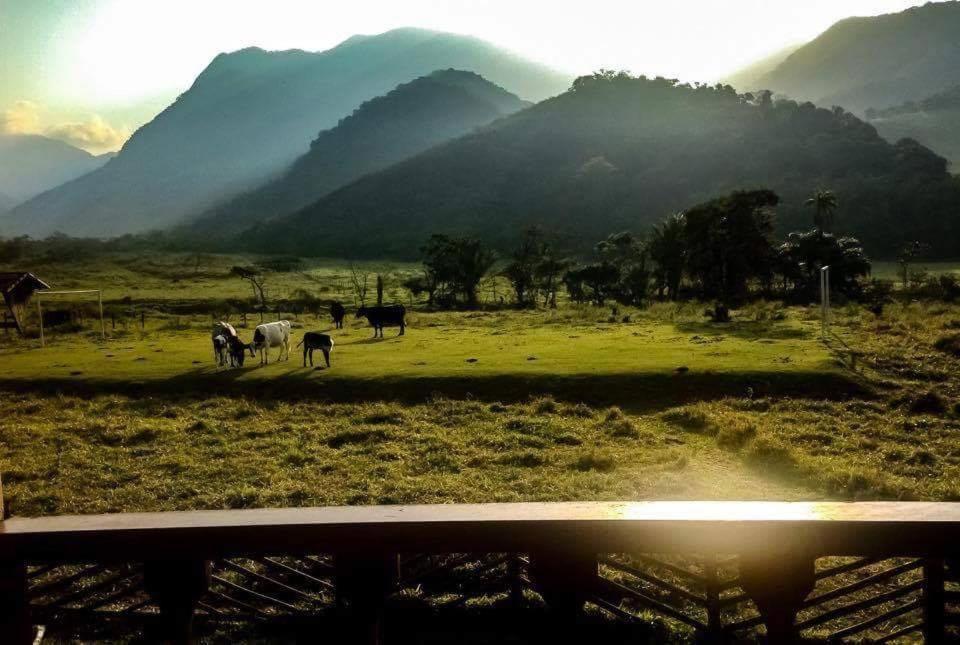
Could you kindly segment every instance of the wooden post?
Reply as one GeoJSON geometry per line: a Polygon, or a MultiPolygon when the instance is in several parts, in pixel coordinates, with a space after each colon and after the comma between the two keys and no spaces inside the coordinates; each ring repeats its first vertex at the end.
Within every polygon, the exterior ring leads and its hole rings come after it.
{"type": "Polygon", "coordinates": [[[596,554],[561,547],[541,550],[530,554],[530,572],[535,585],[554,617],[551,625],[558,629],[557,635],[564,635],[566,629],[576,624],[581,616],[585,603],[598,587],[598,563],[596,554]]]}
{"type": "Polygon", "coordinates": [[[45,341],[42,314],[41,301],[39,295],[37,297],[37,307],[40,333],[41,347],[45,347],[45,341]]]}
{"type": "Polygon", "coordinates": [[[767,642],[771,644],[786,644],[799,642],[799,635],[795,625],[796,616],[803,602],[815,586],[815,561],[813,557],[800,554],[789,553],[785,554],[774,554],[741,556],[740,573],[741,586],[755,602],[767,628],[767,642]]]}
{"type": "Polygon", "coordinates": [[[335,575],[338,603],[345,607],[354,621],[360,626],[348,642],[376,645],[383,643],[383,622],[386,598],[392,592],[399,577],[399,558],[395,554],[363,556],[342,554],[335,557],[335,575]]]}
{"type": "Polygon", "coordinates": [[[144,572],[144,584],[146,590],[161,611],[155,627],[154,640],[164,643],[170,643],[179,645],[191,643],[195,607],[209,587],[211,576],[211,562],[200,560],[183,560],[181,561],[154,561],[145,563],[144,572]]]}
{"type": "Polygon", "coordinates": [[[101,335],[103,341],[106,337],[105,328],[103,308],[102,291],[98,291],[98,304],[100,320],[101,328],[101,335]]]}
{"type": "Polygon", "coordinates": [[[704,570],[706,582],[705,591],[707,614],[707,628],[706,632],[707,642],[716,643],[722,642],[723,629],[719,598],[720,592],[717,559],[714,554],[708,554],[704,560],[704,570]]]}
{"type": "Polygon", "coordinates": [[[922,595],[924,620],[923,625],[924,644],[929,645],[938,645],[945,642],[945,562],[941,559],[928,558],[924,560],[923,571],[923,591],[922,595]]]}
{"type": "MultiPolygon", "coordinates": [[[[30,616],[27,592],[27,573],[25,563],[21,561],[11,560],[9,561],[0,561],[0,641],[12,643],[16,645],[25,645],[33,642],[33,630],[30,616]]],[[[6,506],[3,496],[2,479],[0,479],[0,508],[3,512],[0,516],[0,526],[7,517],[6,506]]]]}

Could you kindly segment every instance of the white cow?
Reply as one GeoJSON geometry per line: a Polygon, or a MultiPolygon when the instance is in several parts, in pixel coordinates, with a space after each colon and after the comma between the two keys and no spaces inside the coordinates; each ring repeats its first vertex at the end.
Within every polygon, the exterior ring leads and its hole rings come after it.
{"type": "Polygon", "coordinates": [[[277,361],[281,360],[286,350],[286,359],[289,360],[290,354],[290,345],[291,323],[285,320],[276,322],[263,324],[256,327],[254,334],[252,346],[260,352],[261,364],[269,363],[269,347],[281,347],[277,361]]]}

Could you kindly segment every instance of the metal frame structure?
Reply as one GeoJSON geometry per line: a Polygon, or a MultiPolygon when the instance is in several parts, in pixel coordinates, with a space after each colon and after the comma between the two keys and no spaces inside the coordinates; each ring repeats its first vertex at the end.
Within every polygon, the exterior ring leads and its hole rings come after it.
{"type": "Polygon", "coordinates": [[[97,294],[98,300],[98,306],[102,340],[105,340],[105,325],[103,311],[103,305],[102,290],[97,289],[93,290],[75,290],[53,291],[39,291],[35,294],[37,305],[39,324],[41,347],[45,347],[45,338],[42,314],[41,296],[70,295],[97,294]]]}

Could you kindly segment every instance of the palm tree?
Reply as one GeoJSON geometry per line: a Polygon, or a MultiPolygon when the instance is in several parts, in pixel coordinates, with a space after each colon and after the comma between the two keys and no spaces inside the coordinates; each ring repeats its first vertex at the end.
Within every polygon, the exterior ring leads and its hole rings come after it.
{"type": "Polygon", "coordinates": [[[648,247],[651,258],[656,265],[654,275],[660,297],[667,291],[671,300],[677,300],[679,288],[686,262],[686,246],[684,238],[685,219],[683,213],[677,213],[655,226],[651,234],[648,247]]]}
{"type": "Polygon", "coordinates": [[[835,213],[839,203],[837,197],[832,191],[826,190],[819,190],[814,193],[812,197],[807,200],[804,205],[815,208],[814,220],[815,226],[821,233],[826,232],[831,232],[835,213]]]}

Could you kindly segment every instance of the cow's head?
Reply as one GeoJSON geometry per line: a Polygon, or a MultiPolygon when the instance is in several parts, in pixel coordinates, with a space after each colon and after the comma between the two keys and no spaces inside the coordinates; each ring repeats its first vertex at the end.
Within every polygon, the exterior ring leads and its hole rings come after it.
{"type": "Polygon", "coordinates": [[[251,357],[255,357],[256,356],[256,352],[255,343],[251,343],[245,346],[246,349],[249,350],[251,357]]]}
{"type": "Polygon", "coordinates": [[[360,318],[367,315],[368,311],[366,307],[362,306],[357,309],[356,316],[356,318],[360,318]]]}

